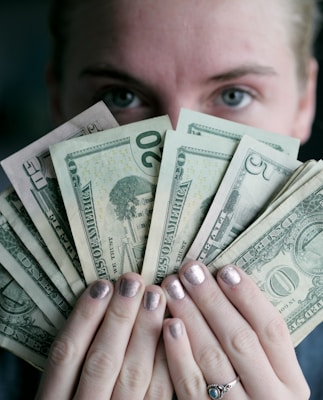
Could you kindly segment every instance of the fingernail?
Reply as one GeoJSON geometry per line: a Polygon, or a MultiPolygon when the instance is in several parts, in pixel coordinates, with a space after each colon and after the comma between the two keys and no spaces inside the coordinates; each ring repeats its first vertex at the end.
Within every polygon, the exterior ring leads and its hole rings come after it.
{"type": "Polygon", "coordinates": [[[90,296],[94,299],[102,299],[110,292],[110,288],[107,281],[99,280],[101,281],[98,281],[93,284],[92,285],[90,289],[90,296]]]}
{"type": "Polygon", "coordinates": [[[160,294],[155,292],[150,291],[146,291],[144,297],[144,302],[143,304],[145,309],[146,309],[149,311],[153,311],[157,309],[160,301],[160,294]]]}
{"type": "Polygon", "coordinates": [[[241,278],[236,268],[235,268],[231,265],[226,265],[220,272],[220,276],[223,281],[230,286],[234,286],[238,284],[241,280],[241,278]]]}
{"type": "Polygon", "coordinates": [[[177,279],[175,280],[174,280],[170,283],[169,283],[167,287],[167,291],[172,298],[177,299],[183,299],[185,296],[184,290],[179,280],[177,279]]]}
{"type": "Polygon", "coordinates": [[[136,280],[124,278],[122,278],[119,288],[119,294],[125,297],[131,298],[135,296],[137,294],[140,287],[140,282],[136,280]]]}
{"type": "Polygon", "coordinates": [[[170,332],[172,337],[176,339],[180,337],[183,333],[183,331],[182,324],[179,322],[174,322],[169,325],[169,330],[170,332]]]}
{"type": "Polygon", "coordinates": [[[194,264],[185,270],[184,275],[188,282],[189,282],[194,285],[198,285],[202,283],[205,279],[205,275],[203,270],[200,265],[196,264],[194,264]]]}

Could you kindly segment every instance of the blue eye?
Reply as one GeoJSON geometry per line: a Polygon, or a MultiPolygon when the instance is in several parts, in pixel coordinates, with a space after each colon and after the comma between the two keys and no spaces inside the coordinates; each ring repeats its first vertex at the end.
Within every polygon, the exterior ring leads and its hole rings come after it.
{"type": "Polygon", "coordinates": [[[225,89],[221,94],[221,102],[223,102],[226,106],[234,108],[242,108],[246,106],[250,103],[252,99],[252,95],[248,92],[244,90],[237,88],[228,88],[230,89],[225,89]]]}
{"type": "Polygon", "coordinates": [[[141,100],[130,90],[123,88],[114,88],[105,92],[105,93],[102,97],[103,100],[109,108],[113,111],[122,110],[122,109],[138,107],[142,104],[141,100]]]}

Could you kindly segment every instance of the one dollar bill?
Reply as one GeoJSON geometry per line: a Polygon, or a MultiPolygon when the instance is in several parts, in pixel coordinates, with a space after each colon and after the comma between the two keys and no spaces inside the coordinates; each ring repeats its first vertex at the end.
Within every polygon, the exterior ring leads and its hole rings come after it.
{"type": "Polygon", "coordinates": [[[64,323],[71,311],[71,307],[67,301],[62,295],[59,290],[48,277],[32,254],[28,250],[20,239],[15,233],[4,216],[0,212],[0,246],[1,262],[3,266],[15,279],[28,295],[32,297],[37,306],[45,313],[53,324],[59,329],[64,323]]]}
{"type": "Polygon", "coordinates": [[[19,198],[13,188],[11,186],[0,195],[0,211],[6,219],[15,233],[37,261],[42,269],[57,288],[70,305],[74,305],[76,298],[69,286],[65,277],[51,256],[41,236],[37,230],[19,198]]]}
{"type": "Polygon", "coordinates": [[[43,312],[39,309],[33,300],[15,280],[3,267],[0,262],[0,346],[4,348],[32,364],[39,369],[44,369],[50,347],[58,331],[43,312]]]}
{"type": "Polygon", "coordinates": [[[212,262],[208,266],[212,272],[224,265],[232,263],[241,268],[254,279],[258,286],[264,291],[268,298],[277,308],[286,321],[295,346],[323,320],[323,259],[322,254],[323,232],[323,171],[311,179],[297,190],[257,224],[257,221],[247,229],[241,239],[237,239],[212,262]]]}

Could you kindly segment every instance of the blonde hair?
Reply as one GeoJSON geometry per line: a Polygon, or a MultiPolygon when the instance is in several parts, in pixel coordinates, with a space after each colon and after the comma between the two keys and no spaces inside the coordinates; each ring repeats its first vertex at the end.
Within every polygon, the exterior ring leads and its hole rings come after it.
{"type": "MultiPolygon", "coordinates": [[[[290,45],[295,57],[297,65],[297,74],[301,84],[306,82],[307,74],[307,65],[309,58],[314,55],[314,44],[320,21],[320,16],[318,4],[318,0],[287,0],[286,4],[282,4],[287,6],[288,20],[290,32],[290,45]]],[[[52,0],[49,17],[49,24],[52,41],[52,49],[51,62],[57,79],[60,80],[64,77],[64,56],[67,48],[69,33],[69,27],[74,16],[75,9],[85,2],[86,3],[91,0],[52,0]]],[[[278,0],[282,3],[286,0],[278,0]]]]}
{"type": "Polygon", "coordinates": [[[301,84],[306,82],[307,74],[307,63],[310,58],[315,55],[315,42],[319,29],[321,21],[318,3],[318,0],[290,0],[287,5],[289,10],[289,16],[287,17],[290,24],[290,36],[289,34],[291,48],[295,56],[296,60],[297,74],[301,84]]]}

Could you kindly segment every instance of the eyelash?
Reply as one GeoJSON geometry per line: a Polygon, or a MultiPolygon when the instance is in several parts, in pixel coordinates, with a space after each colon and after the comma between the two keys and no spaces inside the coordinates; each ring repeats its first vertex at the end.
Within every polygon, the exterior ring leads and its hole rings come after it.
{"type": "MultiPolygon", "coordinates": [[[[149,101],[145,100],[144,96],[124,86],[114,85],[116,86],[107,87],[101,90],[99,94],[94,97],[94,102],[101,100],[105,102],[111,111],[116,113],[138,108],[145,106],[150,106],[149,101]],[[131,97],[128,104],[117,104],[118,100],[124,101],[128,101],[126,97],[130,94],[131,97]],[[122,95],[124,95],[124,99],[122,99],[122,95]]],[[[215,94],[212,95],[212,103],[216,106],[223,107],[229,110],[241,110],[245,108],[256,98],[256,94],[254,91],[237,86],[229,86],[218,89],[215,94]],[[228,104],[228,99],[224,97],[230,95],[234,95],[230,102],[236,102],[236,104],[228,104]],[[235,99],[237,92],[239,95],[238,99],[235,99]]]]}
{"type": "MultiPolygon", "coordinates": [[[[250,90],[239,87],[231,86],[221,90],[216,98],[214,103],[217,104],[222,105],[222,106],[234,109],[240,109],[244,108],[248,106],[252,100],[256,98],[256,96],[254,92],[250,90]],[[236,95],[238,92],[241,97],[242,98],[238,99],[238,104],[234,105],[235,104],[227,104],[225,100],[224,101],[224,96],[230,93],[236,95]]],[[[235,98],[231,100],[235,101],[235,98]]]]}
{"type": "Polygon", "coordinates": [[[111,110],[115,111],[115,112],[137,107],[142,105],[144,102],[143,96],[138,95],[135,91],[122,86],[114,86],[101,90],[99,94],[94,97],[95,101],[103,100],[111,110]],[[126,96],[130,94],[133,98],[129,100],[129,105],[117,105],[117,100],[119,100],[127,102],[126,96]],[[123,100],[121,95],[125,95],[123,100]],[[130,104],[134,102],[135,100],[135,104],[130,104]],[[116,98],[119,96],[119,99],[116,98]]]}

